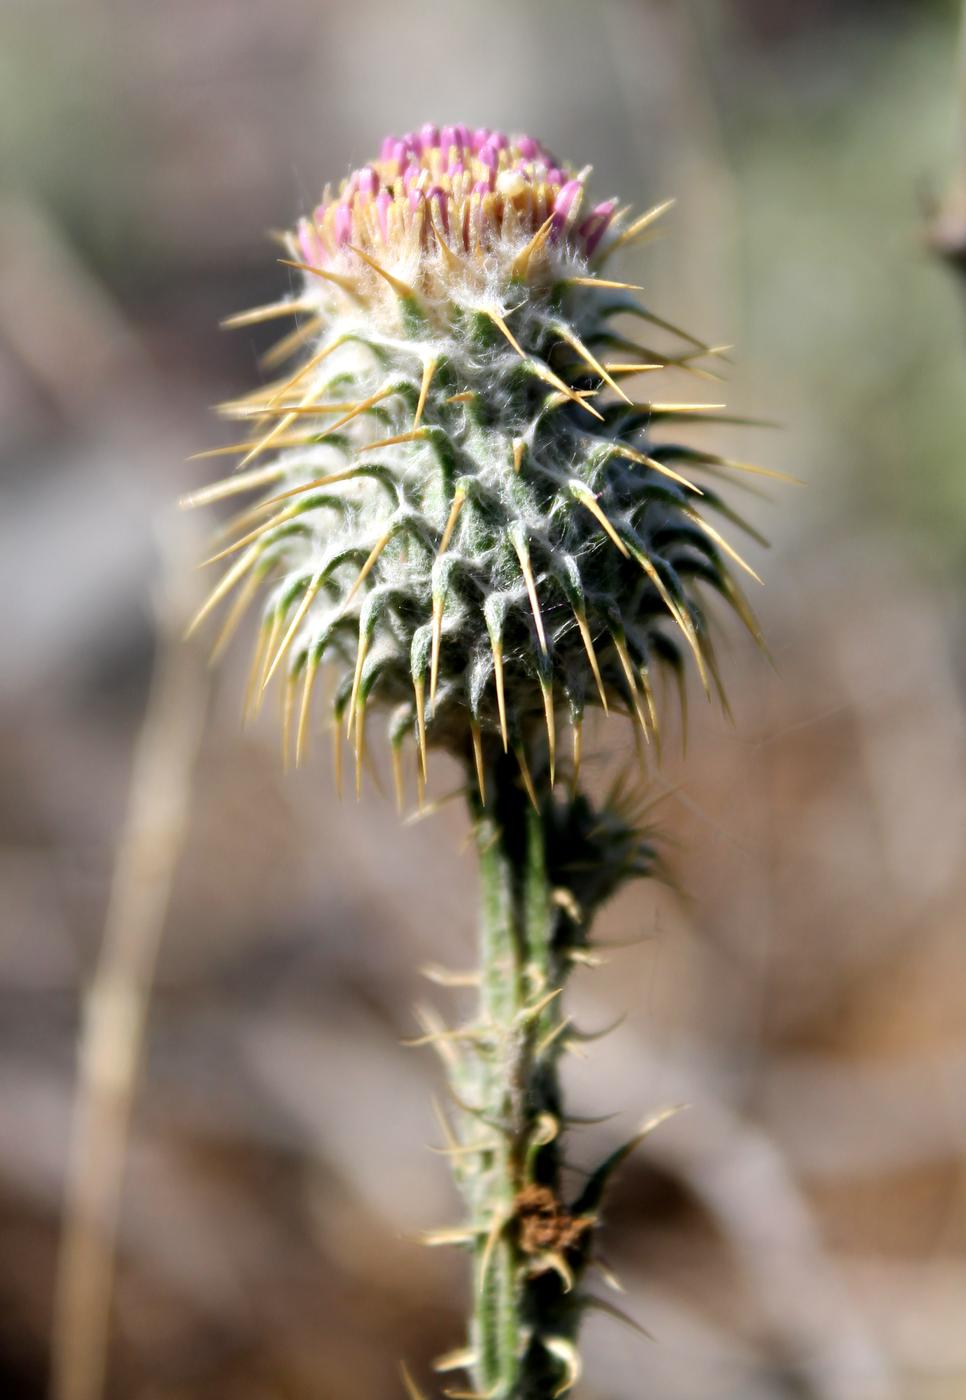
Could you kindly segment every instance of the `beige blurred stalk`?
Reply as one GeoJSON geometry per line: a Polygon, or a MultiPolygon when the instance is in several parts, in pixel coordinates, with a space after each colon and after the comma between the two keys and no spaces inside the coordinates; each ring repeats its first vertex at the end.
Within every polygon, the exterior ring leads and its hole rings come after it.
{"type": "Polygon", "coordinates": [[[148,705],[135,751],[128,808],[119,840],[101,949],[84,1006],[54,1312],[51,1400],[97,1400],[104,1388],[115,1264],[129,1126],[145,1039],[148,1002],[174,874],[190,811],[191,780],[206,708],[207,688],[205,665],[198,648],[183,645],[182,636],[189,600],[185,595],[187,542],[182,531],[165,542],[164,581],[157,605],[157,646],[148,705]]]}

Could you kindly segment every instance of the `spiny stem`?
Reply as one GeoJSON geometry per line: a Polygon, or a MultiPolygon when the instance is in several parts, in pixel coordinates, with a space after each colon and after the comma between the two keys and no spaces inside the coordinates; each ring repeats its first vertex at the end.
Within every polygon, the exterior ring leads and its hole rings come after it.
{"type": "MultiPolygon", "coordinates": [[[[560,1323],[541,1306],[542,1278],[532,1278],[518,1238],[518,1203],[523,1192],[538,1181],[557,1193],[557,1151],[533,1146],[548,1115],[558,1120],[559,1102],[554,1031],[560,1019],[558,991],[564,970],[553,946],[558,912],[552,905],[548,881],[545,820],[522,795],[518,766],[496,747],[487,756],[488,808],[473,807],[480,872],[481,906],[480,933],[481,961],[480,1026],[490,1033],[487,1051],[461,1070],[458,1091],[480,1109],[490,1135],[498,1128],[498,1145],[481,1154],[479,1171],[462,1181],[473,1217],[482,1227],[475,1253],[471,1339],[477,1360],[474,1380],[480,1392],[505,1400],[551,1396],[560,1381],[559,1365],[544,1351],[539,1338],[559,1332],[560,1323]]],[[[468,1124],[467,1134],[479,1133],[479,1124],[468,1124]]]]}

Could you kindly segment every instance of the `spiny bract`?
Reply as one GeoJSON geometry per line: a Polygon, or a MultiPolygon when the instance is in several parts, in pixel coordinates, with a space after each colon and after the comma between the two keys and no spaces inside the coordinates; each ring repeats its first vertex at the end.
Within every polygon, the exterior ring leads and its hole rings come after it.
{"type": "Polygon", "coordinates": [[[626,712],[648,740],[657,729],[652,676],[660,664],[679,674],[690,651],[707,690],[717,673],[697,584],[711,585],[757,631],[725,558],[748,568],[704,515],[708,508],[731,515],[715,494],[683,473],[741,465],[711,453],[653,439],[653,430],[692,413],[716,416],[722,405],[641,401],[624,387],[653,371],[681,369],[716,379],[699,361],[717,352],[653,314],[633,295],[641,289],[601,276],[606,259],[646,231],[666,205],[629,222],[613,200],[585,209],[586,171],[572,174],[531,138],[426,125],[418,134],[386,139],[379,158],[354,173],[285,239],[289,264],[301,272],[300,290],[289,299],[231,318],[239,327],[291,314],[298,325],[268,356],[272,364],[303,353],[295,372],[224,408],[253,427],[242,445],[240,471],[188,498],[194,506],[253,489],[266,494],[233,522],[238,538],[213,557],[232,560],[195,622],[240,586],[215,647],[219,651],[257,592],[267,600],[249,685],[253,705],[276,673],[286,673],[285,745],[304,750],[317,674],[325,662],[335,677],[329,700],[336,729],[354,730],[357,776],[361,770],[367,706],[386,707],[398,788],[401,744],[412,735],[425,781],[426,745],[440,745],[474,762],[482,785],[486,747],[515,747],[529,787],[553,776],[558,717],[568,712],[578,757],[582,714],[589,703],[626,712]],[[633,316],[678,338],[683,353],[668,356],[632,340],[614,321],[633,316]]]}

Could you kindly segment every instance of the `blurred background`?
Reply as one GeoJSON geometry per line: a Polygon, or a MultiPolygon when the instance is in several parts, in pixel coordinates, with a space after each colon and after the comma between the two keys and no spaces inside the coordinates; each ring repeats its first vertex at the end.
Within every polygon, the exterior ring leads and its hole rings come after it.
{"type": "Polygon", "coordinates": [[[677,195],[665,238],[624,260],[658,311],[737,351],[727,392],[733,411],[781,419],[783,431],[717,430],[725,450],[805,479],[740,503],[773,542],[758,600],[775,668],[734,636],[724,656],[735,725],[694,699],[687,758],[673,745],[653,793],[684,897],[639,884],[602,921],[607,963],[575,979],[574,1015],[589,1030],[626,1018],[567,1072],[575,1112],[618,1117],[574,1133],[572,1158],[588,1163],[666,1103],[689,1103],[622,1170],[603,1245],[648,1342],[604,1315],[588,1320],[583,1400],[949,1400],[966,1396],[966,639],[961,602],[966,573],[966,135],[953,0],[488,0],[482,7],[436,0],[4,0],[0,12],[0,1093],[0,1396],[34,1400],[58,1374],[62,1399],[179,1400],[392,1400],[403,1357],[428,1391],[430,1357],[460,1341],[463,1261],[416,1245],[418,1231],[457,1218],[430,1100],[442,1087],[431,1052],[401,1049],[421,1000],[456,1015],[454,998],[420,979],[425,962],[467,967],[473,956],[474,878],[458,810],[401,827],[384,797],[336,803],[326,756],[283,778],[274,715],[239,731],[243,647],[215,675],[177,636],[203,581],[194,570],[206,526],[172,504],[212,474],[188,454],[231,440],[208,405],[256,385],[269,335],[218,331],[219,318],[284,293],[288,280],[264,234],[310,208],[322,184],[365,160],[385,134],[435,119],[534,131],[574,165],[595,164],[594,189],[646,205],[677,195]],[[83,1025],[85,1101],[73,1110],[83,1025]],[[61,1230],[67,1178],[76,1202],[61,1230]]]}

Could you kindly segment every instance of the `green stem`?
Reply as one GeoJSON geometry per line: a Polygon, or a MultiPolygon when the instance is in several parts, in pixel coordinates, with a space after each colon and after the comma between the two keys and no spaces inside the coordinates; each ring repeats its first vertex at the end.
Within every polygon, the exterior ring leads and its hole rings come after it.
{"type": "Polygon", "coordinates": [[[488,806],[473,809],[480,873],[481,902],[480,919],[481,979],[479,1016],[472,1030],[477,1053],[463,1058],[453,1085],[468,1111],[458,1174],[479,1233],[475,1250],[471,1343],[475,1354],[474,1379],[480,1393],[502,1400],[542,1400],[555,1394],[561,1381],[561,1361],[543,1342],[574,1334],[573,1309],[566,1300],[566,1279],[536,1257],[532,1240],[521,1235],[521,1204],[535,1188],[544,1187],[543,1200],[559,1200],[560,1091],[557,1070],[561,1016],[559,992],[569,965],[559,946],[559,911],[552,902],[547,859],[548,830],[545,815],[534,811],[521,790],[516,764],[502,755],[492,757],[486,770],[488,806]]]}
{"type": "MultiPolygon", "coordinates": [[[[662,873],[659,856],[617,787],[597,805],[578,792],[559,802],[552,794],[539,749],[528,760],[540,782],[523,785],[517,759],[484,738],[481,767],[486,797],[469,800],[480,869],[480,997],[474,1018],[457,1032],[442,1032],[437,1039],[461,1113],[458,1131],[449,1141],[455,1176],[467,1203],[469,1219],[458,1237],[473,1249],[473,1295],[468,1352],[459,1361],[472,1375],[472,1395],[499,1400],[549,1400],[573,1388],[580,1371],[575,1343],[582,1312],[595,1301],[580,1288],[593,1256],[594,1232],[610,1177],[641,1138],[638,1133],[586,1174],[574,1201],[562,1200],[562,1141],[565,1125],[558,1068],[569,1024],[561,1006],[561,993],[573,964],[587,956],[589,924],[602,903],[629,879],[662,873]],[[539,811],[529,801],[526,790],[544,793],[539,811]]],[[[475,793],[475,764],[472,752],[467,757],[475,793]]]]}

